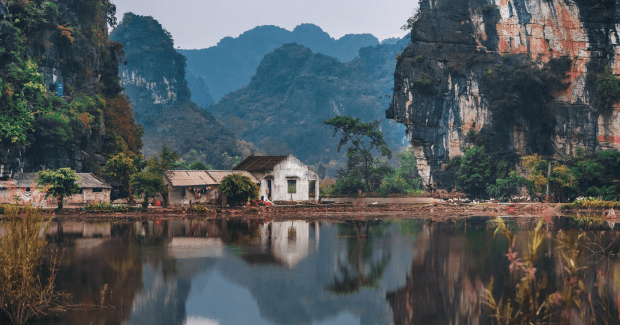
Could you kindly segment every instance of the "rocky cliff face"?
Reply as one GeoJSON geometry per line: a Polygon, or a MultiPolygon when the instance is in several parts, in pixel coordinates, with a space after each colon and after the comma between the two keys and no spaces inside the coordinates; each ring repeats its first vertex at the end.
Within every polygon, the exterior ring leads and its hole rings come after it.
{"type": "MultiPolygon", "coordinates": [[[[23,1],[5,0],[0,3],[0,96],[0,178],[8,178],[19,172],[30,172],[48,168],[69,167],[80,172],[90,172],[105,163],[105,151],[106,135],[116,134],[116,129],[107,123],[109,110],[115,110],[116,116],[129,114],[130,133],[135,131],[129,107],[125,111],[110,107],[121,90],[117,80],[118,68],[122,54],[122,47],[117,43],[109,42],[107,33],[108,23],[113,21],[113,7],[108,0],[65,0],[49,1],[45,0],[23,1]],[[58,84],[62,84],[64,91],[62,97],[54,96],[55,89],[58,84]]],[[[139,137],[134,142],[130,149],[139,148],[139,137]]]]}
{"type": "MultiPolygon", "coordinates": [[[[110,38],[121,43],[125,51],[124,61],[119,70],[119,75],[132,104],[135,120],[144,127],[144,154],[148,157],[157,153],[165,145],[183,155],[194,150],[205,157],[204,162],[216,168],[223,168],[224,160],[221,155],[225,152],[232,156],[241,155],[234,133],[227,130],[208,112],[190,100],[191,92],[186,79],[186,58],[174,49],[174,45],[171,35],[152,17],[126,13],[118,27],[111,33],[110,38]]],[[[203,94],[203,104],[213,103],[205,87],[207,95],[203,94]]]]}
{"type": "Polygon", "coordinates": [[[442,186],[437,180],[442,178],[441,166],[453,157],[462,155],[468,146],[475,144],[482,145],[496,157],[516,162],[517,156],[535,153],[556,158],[573,153],[578,146],[591,152],[599,149],[620,148],[620,106],[616,102],[609,111],[598,108],[604,99],[597,95],[597,81],[608,66],[615,75],[620,75],[619,17],[620,7],[615,0],[437,0],[420,2],[420,11],[412,24],[411,43],[399,58],[395,74],[393,100],[386,117],[405,124],[417,157],[419,172],[427,186],[442,186]]]}

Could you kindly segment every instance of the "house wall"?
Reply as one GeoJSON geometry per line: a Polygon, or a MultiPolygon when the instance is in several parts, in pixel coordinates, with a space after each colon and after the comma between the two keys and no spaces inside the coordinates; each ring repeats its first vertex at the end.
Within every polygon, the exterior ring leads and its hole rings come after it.
{"type": "Polygon", "coordinates": [[[70,204],[83,204],[103,202],[111,202],[111,189],[103,188],[101,192],[94,192],[92,188],[83,188],[82,193],[76,194],[66,198],[64,202],[70,204]]]}
{"type": "Polygon", "coordinates": [[[218,192],[216,186],[212,189],[206,193],[203,193],[200,198],[196,197],[194,193],[188,189],[190,186],[186,187],[175,187],[169,186],[169,204],[172,206],[188,206],[194,204],[214,204],[217,198],[218,192]],[[185,188],[185,195],[183,195],[183,189],[185,188]]]}
{"type": "Polygon", "coordinates": [[[0,204],[9,203],[18,203],[23,205],[27,204],[31,204],[38,207],[56,207],[56,200],[53,198],[46,198],[45,193],[40,191],[34,185],[30,191],[26,191],[26,188],[20,188],[0,189],[0,204]],[[16,202],[15,197],[19,197],[16,202]]]}
{"type": "MultiPolygon", "coordinates": [[[[31,191],[26,191],[26,188],[11,188],[10,190],[0,189],[0,203],[15,203],[15,196],[19,197],[17,202],[21,204],[31,204],[40,207],[56,207],[57,205],[55,198],[46,198],[45,193],[40,191],[35,187],[31,187],[31,191]]],[[[64,204],[82,205],[84,204],[100,202],[110,202],[111,196],[111,189],[104,188],[101,192],[93,192],[93,188],[84,188],[82,193],[73,195],[64,199],[64,204]]]]}
{"type": "Polygon", "coordinates": [[[291,155],[274,167],[274,170],[266,173],[261,179],[261,187],[259,197],[263,197],[267,198],[266,190],[268,187],[268,179],[272,176],[272,191],[271,196],[273,201],[288,201],[292,199],[294,201],[301,201],[318,200],[319,196],[319,179],[318,174],[308,168],[305,164],[295,157],[291,155]],[[296,193],[288,193],[287,179],[296,179],[296,193]],[[315,197],[309,198],[309,180],[315,180],[315,197]]]}

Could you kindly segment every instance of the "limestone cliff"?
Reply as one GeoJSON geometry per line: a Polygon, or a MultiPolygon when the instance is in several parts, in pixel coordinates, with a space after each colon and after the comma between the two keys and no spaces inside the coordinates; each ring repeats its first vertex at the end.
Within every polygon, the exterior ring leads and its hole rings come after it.
{"type": "Polygon", "coordinates": [[[441,167],[453,157],[462,155],[467,147],[473,144],[483,145],[496,157],[514,162],[519,155],[538,153],[555,159],[572,153],[579,146],[591,152],[598,149],[620,148],[620,106],[616,103],[610,111],[597,108],[602,99],[597,94],[597,80],[607,66],[616,75],[620,74],[619,18],[620,8],[616,0],[426,0],[420,2],[420,12],[410,20],[411,43],[399,57],[395,74],[393,100],[386,117],[405,124],[417,157],[419,172],[427,186],[448,187],[439,180],[443,178],[441,167]]]}
{"type": "Polygon", "coordinates": [[[106,143],[116,136],[123,139],[130,149],[137,152],[141,145],[139,133],[131,117],[131,110],[119,93],[122,89],[117,82],[118,66],[123,54],[120,44],[108,41],[108,24],[115,24],[115,7],[107,0],[0,0],[0,91],[0,178],[12,177],[15,173],[36,171],[45,168],[69,167],[80,172],[93,171],[105,163],[106,143]]]}
{"type": "MultiPolygon", "coordinates": [[[[225,152],[232,156],[241,155],[235,134],[227,130],[207,111],[203,109],[190,100],[191,92],[186,79],[186,58],[175,49],[172,37],[156,20],[149,16],[142,16],[127,12],[118,27],[111,33],[110,38],[121,43],[125,51],[124,61],[119,70],[119,76],[127,94],[131,101],[135,119],[144,127],[144,154],[148,157],[157,153],[165,143],[171,149],[183,155],[193,151],[204,157],[203,162],[217,168],[223,168],[225,162],[221,155],[225,152]]],[[[203,104],[208,103],[210,98],[203,95],[203,104]]]]}

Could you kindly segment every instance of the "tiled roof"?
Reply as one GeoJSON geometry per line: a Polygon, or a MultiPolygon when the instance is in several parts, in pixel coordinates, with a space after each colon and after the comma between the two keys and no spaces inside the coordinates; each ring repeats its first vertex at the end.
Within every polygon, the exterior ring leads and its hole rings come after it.
{"type": "Polygon", "coordinates": [[[173,186],[204,186],[218,184],[205,170],[169,170],[165,173],[167,178],[173,186]]]}
{"type": "Polygon", "coordinates": [[[209,175],[219,184],[222,180],[223,178],[232,174],[240,174],[248,177],[255,183],[259,183],[260,181],[249,172],[244,170],[208,170],[209,175]]]}
{"type": "Polygon", "coordinates": [[[80,178],[80,180],[76,183],[82,188],[112,188],[112,187],[92,174],[90,173],[77,173],[77,174],[80,178]]]}
{"type": "MultiPolygon", "coordinates": [[[[16,187],[20,188],[29,187],[36,187],[36,181],[38,177],[35,173],[19,173],[14,178],[4,181],[0,181],[0,188],[16,187]]],[[[75,173],[80,179],[76,182],[80,188],[113,188],[103,181],[97,178],[90,173],[75,173]]]]}
{"type": "Polygon", "coordinates": [[[232,169],[236,170],[261,171],[268,170],[272,170],[278,164],[287,158],[289,156],[256,156],[250,155],[239,164],[232,169]]]}

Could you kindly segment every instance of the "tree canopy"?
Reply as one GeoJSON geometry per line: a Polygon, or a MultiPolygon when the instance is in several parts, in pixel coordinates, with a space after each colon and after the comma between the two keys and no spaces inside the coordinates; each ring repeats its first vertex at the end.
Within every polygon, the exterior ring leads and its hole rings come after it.
{"type": "Polygon", "coordinates": [[[372,190],[371,180],[375,169],[375,160],[373,157],[373,152],[377,152],[382,156],[391,158],[392,154],[386,142],[383,137],[383,133],[379,129],[381,123],[379,120],[372,122],[360,122],[359,118],[354,118],[346,116],[338,116],[323,122],[334,129],[333,137],[340,133],[341,138],[337,146],[338,153],[347,143],[351,143],[351,147],[347,150],[347,166],[346,170],[340,172],[341,178],[346,176],[347,179],[355,180],[354,183],[358,183],[360,179],[365,183],[367,192],[372,190]]]}
{"type": "Polygon", "coordinates": [[[36,173],[38,177],[36,181],[38,185],[45,189],[47,197],[56,197],[59,209],[63,209],[63,201],[64,197],[80,193],[80,187],[76,182],[80,180],[80,178],[75,171],[69,168],[60,168],[54,171],[52,170],[44,170],[36,173]]]}
{"type": "Polygon", "coordinates": [[[232,174],[223,178],[219,186],[219,191],[227,197],[227,201],[231,204],[243,204],[243,203],[258,197],[260,189],[249,177],[239,174],[232,174]]]}

